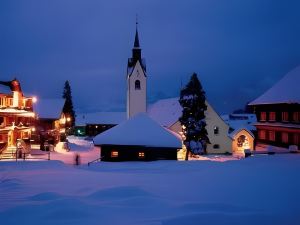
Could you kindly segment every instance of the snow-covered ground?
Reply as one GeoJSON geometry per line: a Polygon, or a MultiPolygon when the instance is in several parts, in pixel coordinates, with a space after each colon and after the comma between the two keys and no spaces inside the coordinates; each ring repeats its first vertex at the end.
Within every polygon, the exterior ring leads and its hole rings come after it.
{"type": "Polygon", "coordinates": [[[94,163],[89,167],[85,164],[75,166],[58,161],[42,161],[0,162],[0,224],[6,225],[17,224],[29,225],[68,224],[77,225],[110,224],[152,224],[177,225],[208,224],[252,224],[281,224],[299,224],[300,218],[300,181],[299,177],[300,165],[300,154],[282,154],[280,155],[258,155],[244,159],[223,162],[209,161],[167,161],[110,163],[106,162],[94,163]]]}

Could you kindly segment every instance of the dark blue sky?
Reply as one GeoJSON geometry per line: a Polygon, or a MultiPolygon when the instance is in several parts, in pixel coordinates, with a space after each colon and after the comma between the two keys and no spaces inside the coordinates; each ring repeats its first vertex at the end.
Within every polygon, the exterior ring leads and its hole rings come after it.
{"type": "Polygon", "coordinates": [[[0,80],[9,80],[16,76],[22,83],[24,91],[46,98],[61,96],[64,80],[70,80],[74,101],[77,111],[86,111],[125,110],[126,94],[126,68],[127,58],[131,56],[131,49],[133,45],[135,28],[135,14],[139,14],[139,29],[142,52],[147,61],[148,79],[148,100],[152,101],[159,98],[179,96],[181,82],[186,83],[193,71],[197,73],[207,93],[207,98],[220,114],[234,109],[241,108],[248,102],[257,97],[289,71],[300,64],[300,1],[262,0],[188,0],[175,1],[147,0],[112,0],[108,1],[94,0],[44,0],[26,0],[20,1],[0,0],[0,80]]]}

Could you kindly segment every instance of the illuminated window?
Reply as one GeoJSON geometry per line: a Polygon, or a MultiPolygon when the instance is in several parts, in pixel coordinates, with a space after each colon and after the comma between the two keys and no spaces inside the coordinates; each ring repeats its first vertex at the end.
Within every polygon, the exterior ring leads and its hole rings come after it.
{"type": "Polygon", "coordinates": [[[216,125],[214,128],[214,133],[215,135],[219,134],[219,129],[216,125]]]}
{"type": "Polygon", "coordinates": [[[275,141],[275,131],[269,131],[269,140],[271,141],[275,141]]]}
{"type": "Polygon", "coordinates": [[[264,130],[259,130],[258,135],[259,135],[259,139],[265,140],[266,138],[266,131],[264,130]]]}
{"type": "Polygon", "coordinates": [[[137,80],[135,82],[135,90],[140,90],[141,88],[140,82],[141,81],[137,80]]]}
{"type": "Polygon", "coordinates": [[[283,132],[281,136],[282,138],[282,142],[284,143],[288,143],[289,139],[288,134],[289,133],[283,132]]]}
{"type": "Polygon", "coordinates": [[[262,121],[266,121],[266,112],[261,112],[260,115],[260,120],[262,121]]]}
{"type": "Polygon", "coordinates": [[[118,156],[118,151],[113,150],[112,152],[111,150],[111,157],[113,158],[117,158],[118,156]]]}
{"type": "Polygon", "coordinates": [[[145,158],[145,153],[143,152],[138,152],[138,157],[141,158],[145,158]]]}
{"type": "Polygon", "coordinates": [[[214,144],[213,147],[215,149],[219,149],[220,148],[219,144],[214,144]]]}
{"type": "Polygon", "coordinates": [[[0,143],[4,142],[4,138],[3,135],[0,135],[0,143]]]}
{"type": "Polygon", "coordinates": [[[282,121],[288,121],[288,112],[282,112],[282,121]]]}
{"type": "Polygon", "coordinates": [[[293,112],[293,121],[295,122],[299,122],[300,116],[300,112],[293,112]]]}
{"type": "Polygon", "coordinates": [[[269,115],[269,121],[276,121],[276,113],[274,112],[270,112],[269,115]]]}

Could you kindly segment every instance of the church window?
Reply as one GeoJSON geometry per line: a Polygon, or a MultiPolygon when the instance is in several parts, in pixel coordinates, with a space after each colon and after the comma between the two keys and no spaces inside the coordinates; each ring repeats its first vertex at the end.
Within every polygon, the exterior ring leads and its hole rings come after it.
{"type": "Polygon", "coordinates": [[[220,148],[219,144],[214,144],[213,147],[215,149],[219,149],[220,148]]]}
{"type": "Polygon", "coordinates": [[[141,89],[140,80],[136,80],[135,83],[135,90],[140,90],[141,89]]]}
{"type": "Polygon", "coordinates": [[[217,135],[219,134],[219,127],[215,126],[214,129],[214,134],[217,135]]]}

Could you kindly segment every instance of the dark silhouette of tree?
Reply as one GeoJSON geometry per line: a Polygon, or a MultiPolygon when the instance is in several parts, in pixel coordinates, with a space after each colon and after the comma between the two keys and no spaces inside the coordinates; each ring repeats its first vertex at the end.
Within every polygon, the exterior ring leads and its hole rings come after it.
{"type": "Polygon", "coordinates": [[[68,79],[65,83],[63,93],[63,98],[65,99],[65,103],[63,109],[63,113],[65,114],[66,120],[66,128],[69,128],[74,126],[75,124],[75,112],[73,108],[73,103],[72,98],[71,89],[68,79]]]}
{"type": "Polygon", "coordinates": [[[183,109],[182,111],[182,115],[179,119],[182,127],[183,137],[183,142],[187,150],[185,160],[188,160],[189,153],[197,155],[206,153],[206,148],[208,143],[210,143],[207,134],[205,118],[205,112],[207,109],[205,102],[206,98],[205,93],[199,80],[196,73],[193,73],[189,82],[180,92],[180,97],[179,102],[183,109]]]}

